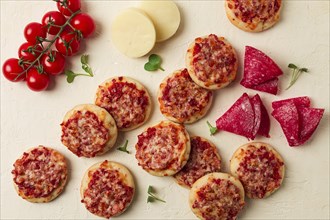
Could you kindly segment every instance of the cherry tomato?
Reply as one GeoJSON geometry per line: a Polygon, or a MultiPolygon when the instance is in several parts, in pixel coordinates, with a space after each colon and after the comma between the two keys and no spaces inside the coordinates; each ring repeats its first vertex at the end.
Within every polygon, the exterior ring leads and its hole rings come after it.
{"type": "Polygon", "coordinates": [[[71,16],[72,14],[73,13],[79,10],[80,10],[81,6],[81,1],[79,0],[61,0],[57,2],[57,7],[60,12],[64,15],[67,16],[71,16]]]}
{"type": "Polygon", "coordinates": [[[27,85],[31,90],[36,91],[42,91],[46,89],[47,89],[48,85],[49,85],[50,79],[48,75],[44,73],[42,74],[40,74],[36,68],[32,68],[28,70],[26,79],[27,85]]]}
{"type": "Polygon", "coordinates": [[[14,82],[22,81],[26,78],[26,74],[20,74],[24,72],[24,70],[20,64],[19,66],[19,59],[15,58],[11,58],[7,60],[3,63],[2,70],[3,74],[7,80],[14,82]]]}
{"type": "Polygon", "coordinates": [[[65,66],[65,58],[62,54],[57,51],[50,51],[52,52],[43,55],[41,59],[41,63],[45,72],[52,75],[57,75],[61,74],[64,70],[65,66]]]}
{"type": "Polygon", "coordinates": [[[25,42],[19,47],[18,54],[19,58],[23,59],[24,61],[33,62],[40,54],[42,50],[42,48],[40,45],[36,45],[29,42],[25,42]]]}
{"type": "Polygon", "coordinates": [[[42,24],[47,27],[48,33],[52,35],[56,35],[59,32],[60,28],[61,27],[50,26],[53,24],[59,26],[63,26],[66,21],[66,19],[60,12],[56,11],[49,11],[43,16],[42,20],[42,24]],[[48,28],[49,26],[49,30],[48,28]]]}
{"type": "Polygon", "coordinates": [[[74,16],[70,22],[70,23],[75,29],[80,31],[82,34],[84,38],[86,38],[93,34],[95,30],[95,24],[93,19],[87,14],[83,13],[80,13],[75,16],[74,16]]]}
{"type": "Polygon", "coordinates": [[[80,47],[80,40],[78,35],[74,32],[63,32],[60,37],[56,40],[55,45],[55,46],[58,51],[59,52],[65,56],[71,56],[75,54],[79,51],[80,47]]]}
{"type": "Polygon", "coordinates": [[[27,41],[33,44],[39,43],[38,38],[46,38],[47,34],[47,29],[41,24],[36,22],[32,22],[27,25],[24,30],[24,36],[27,41]]]}

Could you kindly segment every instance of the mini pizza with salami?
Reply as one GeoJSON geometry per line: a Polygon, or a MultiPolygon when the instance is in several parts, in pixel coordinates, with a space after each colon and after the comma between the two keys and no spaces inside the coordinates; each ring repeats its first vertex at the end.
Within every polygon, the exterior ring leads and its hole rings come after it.
{"type": "Polygon", "coordinates": [[[211,35],[196,38],[190,45],[187,51],[186,56],[186,65],[191,78],[195,83],[204,88],[212,90],[220,89],[230,84],[236,77],[238,66],[238,61],[236,53],[232,46],[224,37],[220,37],[214,34],[209,34],[211,35]]]}
{"type": "Polygon", "coordinates": [[[282,158],[278,152],[270,145],[265,143],[259,142],[252,142],[244,145],[238,148],[235,152],[230,161],[230,168],[232,175],[236,177],[240,180],[244,187],[245,192],[248,197],[252,199],[260,199],[265,198],[269,196],[277,190],[281,185],[284,178],[285,169],[284,162],[282,158]]]}
{"type": "Polygon", "coordinates": [[[192,123],[198,120],[204,116],[208,111],[211,105],[212,101],[213,95],[212,91],[207,90],[197,85],[191,78],[188,73],[187,69],[181,69],[176,71],[172,74],[164,79],[160,86],[158,93],[158,101],[161,113],[167,118],[172,121],[179,123],[192,123]]]}
{"type": "Polygon", "coordinates": [[[129,170],[123,165],[118,163],[105,160],[105,161],[95,164],[87,170],[82,180],[80,191],[82,200],[80,201],[85,204],[86,209],[93,214],[108,219],[121,214],[128,208],[132,201],[135,193],[135,186],[133,178],[129,170]]]}
{"type": "Polygon", "coordinates": [[[68,172],[67,164],[64,156],[54,149],[40,145],[29,150],[23,153],[21,157],[15,161],[13,170],[12,170],[14,185],[18,195],[29,202],[40,203],[44,203],[49,202],[56,198],[63,190],[67,182],[68,172]]]}
{"type": "Polygon", "coordinates": [[[142,84],[135,80],[129,77],[119,76],[107,80],[101,84],[98,88],[96,95],[95,104],[107,110],[112,116],[115,119],[118,130],[123,131],[127,131],[132,130],[140,126],[146,122],[150,115],[151,109],[152,107],[150,95],[146,89],[142,84]]]}
{"type": "Polygon", "coordinates": [[[184,126],[170,121],[163,121],[153,126],[148,128],[138,136],[138,141],[135,146],[136,150],[135,156],[138,162],[138,165],[142,167],[146,171],[151,174],[157,176],[169,176],[173,175],[181,170],[188,161],[191,147],[189,135],[184,126]]]}
{"type": "Polygon", "coordinates": [[[117,129],[116,124],[113,118],[106,110],[95,105],[89,104],[83,104],[75,107],[66,114],[62,123],[61,124],[62,132],[61,141],[68,149],[79,157],[83,156],[88,158],[103,154],[113,147],[116,141],[117,137],[117,129]]]}

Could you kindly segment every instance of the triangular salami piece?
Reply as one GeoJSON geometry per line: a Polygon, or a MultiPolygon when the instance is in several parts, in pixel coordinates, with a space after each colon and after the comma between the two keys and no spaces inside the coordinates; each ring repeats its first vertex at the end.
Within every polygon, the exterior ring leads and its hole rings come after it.
{"type": "Polygon", "coordinates": [[[311,108],[305,107],[298,107],[299,118],[300,124],[300,144],[302,144],[306,142],[312,135],[316,129],[323,115],[324,111],[324,109],[311,108]]]}
{"type": "Polygon", "coordinates": [[[287,104],[288,103],[292,102],[298,107],[310,107],[310,101],[309,97],[305,96],[301,97],[299,97],[286,99],[272,102],[272,108],[275,109],[282,106],[287,104]]]}
{"type": "Polygon", "coordinates": [[[251,138],[253,141],[258,132],[260,128],[261,120],[261,100],[258,94],[257,94],[251,98],[250,97],[250,101],[253,107],[254,113],[254,125],[252,131],[252,138],[251,138]]]}
{"type": "Polygon", "coordinates": [[[276,78],[265,82],[258,85],[247,85],[245,81],[241,81],[241,85],[245,86],[244,87],[260,91],[269,93],[275,95],[277,94],[278,90],[278,78],[276,78]]]}
{"type": "Polygon", "coordinates": [[[282,70],[278,66],[272,59],[265,54],[259,50],[250,46],[246,46],[244,61],[244,74],[242,79],[241,84],[247,88],[249,88],[277,95],[277,82],[278,78],[277,77],[283,74],[282,70]],[[274,88],[276,85],[276,89],[274,88]]]}
{"type": "Polygon", "coordinates": [[[237,134],[238,135],[244,136],[248,138],[248,139],[252,139],[253,137],[252,130],[254,126],[254,111],[250,101],[249,96],[245,93],[216,121],[216,125],[219,130],[222,130],[237,134]]]}
{"type": "Polygon", "coordinates": [[[264,105],[261,100],[261,120],[260,127],[257,134],[258,134],[265,137],[269,138],[271,136],[269,135],[270,129],[270,119],[267,111],[264,105]]]}
{"type": "Polygon", "coordinates": [[[291,101],[286,104],[281,106],[277,108],[272,112],[272,116],[278,121],[281,126],[283,131],[290,146],[296,146],[300,145],[300,140],[299,119],[299,115],[296,106],[293,101],[291,101]]]}

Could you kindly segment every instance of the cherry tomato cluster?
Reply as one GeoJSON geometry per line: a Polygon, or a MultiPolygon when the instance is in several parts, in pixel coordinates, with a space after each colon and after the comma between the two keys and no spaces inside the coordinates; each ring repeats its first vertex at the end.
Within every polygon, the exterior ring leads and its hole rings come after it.
{"type": "Polygon", "coordinates": [[[47,89],[50,81],[50,76],[55,76],[61,74],[64,70],[67,56],[71,56],[79,52],[81,40],[92,35],[95,30],[95,24],[92,18],[88,14],[80,12],[81,4],[81,0],[55,0],[57,4],[58,11],[49,11],[42,18],[41,23],[35,22],[27,24],[24,30],[24,35],[26,42],[21,45],[18,50],[18,58],[11,58],[5,61],[2,68],[2,72],[7,79],[13,82],[26,81],[28,87],[34,91],[41,91],[47,89]]]}

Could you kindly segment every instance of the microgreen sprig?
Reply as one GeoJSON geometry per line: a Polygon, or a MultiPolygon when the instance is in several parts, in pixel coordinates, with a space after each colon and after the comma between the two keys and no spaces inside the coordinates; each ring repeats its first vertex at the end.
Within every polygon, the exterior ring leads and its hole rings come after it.
{"type": "Polygon", "coordinates": [[[131,153],[127,150],[128,142],[128,140],[126,140],[123,146],[117,148],[117,150],[124,152],[128,153],[127,154],[131,153]]]}
{"type": "Polygon", "coordinates": [[[147,203],[157,201],[155,200],[165,203],[167,202],[163,200],[154,195],[154,191],[153,187],[149,185],[148,188],[147,192],[148,194],[147,203]]]}
{"type": "Polygon", "coordinates": [[[159,69],[163,71],[165,70],[161,67],[161,63],[162,61],[160,56],[156,54],[151,54],[148,59],[148,62],[144,65],[144,69],[147,71],[155,71],[159,69]]]}
{"type": "Polygon", "coordinates": [[[306,68],[300,68],[294,64],[290,63],[288,66],[292,71],[292,73],[289,85],[288,86],[286,89],[287,90],[294,84],[303,72],[308,72],[308,69],[306,68]]]}
{"type": "Polygon", "coordinates": [[[89,55],[85,54],[81,56],[81,60],[82,68],[86,73],[74,73],[74,72],[70,70],[66,70],[65,73],[66,77],[67,75],[67,81],[68,83],[72,83],[74,81],[75,77],[79,76],[83,76],[92,77],[94,76],[93,72],[89,64],[88,63],[88,56],[89,55]]]}
{"type": "Polygon", "coordinates": [[[207,121],[207,125],[208,125],[210,131],[210,135],[214,135],[218,130],[217,127],[212,126],[209,121],[207,121]]]}

